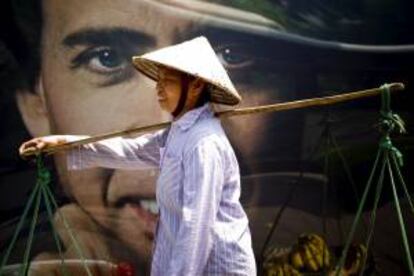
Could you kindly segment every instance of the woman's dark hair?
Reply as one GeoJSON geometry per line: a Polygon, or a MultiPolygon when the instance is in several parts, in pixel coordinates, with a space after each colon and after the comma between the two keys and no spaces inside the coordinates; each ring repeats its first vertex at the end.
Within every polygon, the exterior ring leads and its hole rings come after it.
{"type": "MultiPolygon", "coordinates": [[[[199,97],[195,106],[195,107],[199,107],[203,106],[206,103],[210,101],[210,97],[209,86],[206,82],[206,84],[199,97]]],[[[182,86],[183,88],[188,90],[188,84],[196,78],[196,77],[187,74],[183,74],[182,80],[183,84],[182,86]]]]}
{"type": "MultiPolygon", "coordinates": [[[[173,112],[172,115],[175,117],[182,112],[184,106],[187,99],[188,91],[189,87],[189,83],[195,79],[195,77],[191,75],[182,72],[181,77],[181,92],[179,101],[176,108],[173,112]]],[[[205,85],[205,86],[198,99],[195,105],[195,108],[203,106],[206,103],[210,101],[210,95],[208,85],[205,85]]]]}
{"type": "Polygon", "coordinates": [[[206,103],[210,101],[211,101],[210,93],[209,89],[209,85],[207,84],[206,84],[197,102],[196,107],[198,107],[202,106],[206,103]]]}

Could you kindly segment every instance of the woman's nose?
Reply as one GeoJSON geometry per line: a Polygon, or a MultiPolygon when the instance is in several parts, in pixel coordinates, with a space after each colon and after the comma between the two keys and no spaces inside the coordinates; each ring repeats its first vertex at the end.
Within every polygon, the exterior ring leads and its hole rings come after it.
{"type": "Polygon", "coordinates": [[[156,89],[158,93],[162,90],[161,89],[162,86],[160,81],[158,81],[156,85],[156,89]]]}

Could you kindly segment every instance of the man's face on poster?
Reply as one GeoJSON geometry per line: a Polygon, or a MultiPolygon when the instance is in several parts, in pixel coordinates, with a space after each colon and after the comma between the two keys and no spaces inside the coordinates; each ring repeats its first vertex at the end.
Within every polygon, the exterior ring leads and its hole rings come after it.
{"type": "MultiPolygon", "coordinates": [[[[276,87],[280,84],[284,85],[290,81],[270,71],[268,66],[272,63],[265,54],[257,55],[261,50],[259,44],[255,45],[241,33],[206,27],[198,22],[181,17],[174,12],[149,1],[127,0],[123,1],[81,0],[64,1],[44,0],[41,58],[41,73],[35,93],[19,93],[19,105],[28,128],[34,137],[52,134],[83,134],[94,135],[156,123],[167,119],[158,107],[155,90],[155,83],[137,72],[131,65],[130,57],[175,43],[179,40],[207,33],[221,60],[244,98],[244,106],[272,103],[281,99],[276,87]]],[[[61,184],[66,192],[101,229],[105,233],[103,242],[108,244],[108,252],[120,260],[134,261],[137,257],[145,262],[150,259],[156,216],[153,206],[155,194],[154,183],[157,175],[156,171],[126,171],[102,169],[91,169],[78,172],[67,171],[64,157],[56,156],[56,164],[61,184]],[[128,251],[120,250],[118,246],[127,246],[128,251]]],[[[239,155],[254,158],[262,153],[266,135],[266,123],[271,119],[264,115],[251,118],[231,119],[224,122],[239,155]]]]}
{"type": "MultiPolygon", "coordinates": [[[[179,19],[168,18],[169,14],[163,14],[143,1],[52,1],[44,0],[43,5],[43,21],[41,59],[41,72],[36,93],[19,93],[19,103],[25,121],[33,136],[39,136],[51,134],[99,134],[158,122],[165,119],[158,106],[153,82],[134,70],[130,62],[131,56],[139,54],[171,44],[175,34],[183,25],[179,19]],[[172,27],[168,22],[175,22],[172,27]]],[[[65,158],[57,157],[56,164],[61,184],[67,193],[102,229],[106,236],[109,247],[122,244],[138,255],[138,259],[148,260],[151,252],[156,216],[154,209],[154,185],[155,171],[127,171],[96,169],[86,170],[79,172],[67,172],[65,158]]],[[[119,259],[137,259],[137,256],[123,256],[124,249],[113,248],[101,254],[121,255],[119,259]]],[[[93,257],[101,257],[97,251],[93,257]]]]}

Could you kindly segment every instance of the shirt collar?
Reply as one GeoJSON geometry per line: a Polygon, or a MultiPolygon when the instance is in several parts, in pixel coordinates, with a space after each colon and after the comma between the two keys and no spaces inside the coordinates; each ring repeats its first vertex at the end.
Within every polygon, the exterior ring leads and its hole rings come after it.
{"type": "Polygon", "coordinates": [[[211,108],[209,103],[206,103],[206,104],[202,106],[187,112],[180,118],[172,123],[173,126],[178,126],[181,130],[185,131],[195,124],[196,121],[201,117],[205,117],[205,115],[210,114],[212,117],[212,113],[211,108]]]}

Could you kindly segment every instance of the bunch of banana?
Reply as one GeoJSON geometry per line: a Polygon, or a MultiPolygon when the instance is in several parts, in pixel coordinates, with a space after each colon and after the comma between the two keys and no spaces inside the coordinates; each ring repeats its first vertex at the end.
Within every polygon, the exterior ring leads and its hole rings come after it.
{"type": "Polygon", "coordinates": [[[346,269],[349,275],[358,275],[361,270],[362,270],[364,265],[364,261],[367,257],[367,251],[366,247],[362,244],[353,244],[349,249],[346,259],[345,266],[344,268],[346,269]]]}
{"type": "Polygon", "coordinates": [[[289,264],[289,255],[291,248],[283,248],[277,247],[271,251],[266,254],[266,259],[263,265],[264,269],[264,275],[271,276],[297,276],[301,275],[298,271],[289,264]]]}
{"type": "Polygon", "coordinates": [[[327,272],[327,274],[325,275],[332,276],[350,276],[346,270],[342,268],[341,268],[338,272],[336,268],[331,268],[331,270],[327,272]]]}
{"type": "Polygon", "coordinates": [[[299,236],[297,244],[295,244],[289,256],[289,260],[293,267],[300,271],[305,272],[318,272],[326,269],[330,267],[331,261],[331,255],[325,242],[321,237],[315,234],[303,234],[299,236]]]}
{"type": "Polygon", "coordinates": [[[269,266],[264,270],[266,271],[265,275],[270,276],[298,276],[302,275],[301,273],[289,264],[287,263],[273,263],[275,264],[269,266]]]}

